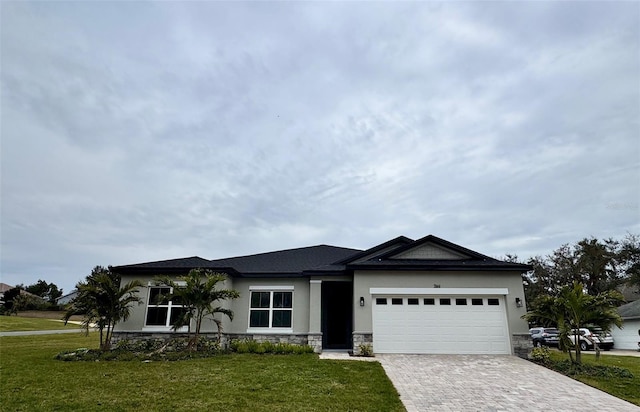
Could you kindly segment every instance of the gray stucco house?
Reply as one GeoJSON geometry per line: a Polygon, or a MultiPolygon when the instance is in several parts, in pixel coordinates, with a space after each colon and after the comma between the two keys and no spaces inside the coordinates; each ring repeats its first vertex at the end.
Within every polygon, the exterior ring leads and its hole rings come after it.
{"type": "MultiPolygon", "coordinates": [[[[530,345],[527,322],[520,318],[526,312],[521,274],[531,269],[528,265],[500,261],[429,234],[418,241],[402,236],[365,250],[322,245],[214,260],[193,257],[112,267],[122,275],[122,283],[138,278],[144,285],[140,292],[145,304],[134,308],[129,319],[117,325],[113,339],[170,336],[172,315],[181,310],[180,305],[173,302],[157,305],[153,299],[167,287],[155,284],[154,279],[157,275],[180,276],[195,268],[206,268],[229,275],[225,287],[240,291],[240,298],[225,304],[235,313],[234,320],[222,319],[224,339],[244,338],[309,344],[318,352],[330,349],[352,350],[357,354],[362,343],[372,345],[374,353],[508,354],[525,355],[530,345]]],[[[203,332],[216,333],[215,323],[203,325],[203,332]]]]}
{"type": "Polygon", "coordinates": [[[614,339],[614,344],[616,349],[640,350],[639,344],[640,340],[640,299],[628,303],[619,307],[618,311],[623,320],[623,329],[613,326],[611,332],[614,339]]]}

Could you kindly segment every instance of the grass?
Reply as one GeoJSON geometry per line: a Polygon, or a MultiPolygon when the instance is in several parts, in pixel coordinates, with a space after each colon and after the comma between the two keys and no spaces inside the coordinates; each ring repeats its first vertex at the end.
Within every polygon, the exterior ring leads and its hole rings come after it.
{"type": "MultiPolygon", "coordinates": [[[[624,356],[618,356],[603,354],[600,357],[599,361],[595,361],[595,354],[582,352],[582,362],[585,364],[610,366],[622,368],[629,370],[634,376],[632,379],[623,379],[611,376],[607,377],[578,375],[571,377],[577,380],[632,403],[636,405],[640,406],[640,372],[640,357],[624,356]]],[[[568,354],[556,351],[550,351],[551,360],[558,361],[568,359],[568,354]]]]}
{"type": "Polygon", "coordinates": [[[68,329],[77,329],[82,326],[75,324],[66,324],[58,319],[28,317],[18,316],[0,316],[0,332],[17,331],[53,330],[68,329]]]}
{"type": "Polygon", "coordinates": [[[73,334],[0,338],[0,411],[54,410],[58,411],[93,410],[123,411],[141,409],[156,411],[224,410],[229,411],[327,411],[331,410],[372,411],[404,411],[397,393],[378,362],[320,360],[316,355],[266,355],[244,354],[222,355],[211,358],[171,362],[63,362],[52,359],[58,352],[83,347],[94,348],[98,346],[96,333],[92,333],[87,337],[73,334]]]}
{"type": "MultiPolygon", "coordinates": [[[[57,311],[47,310],[33,310],[29,311],[21,311],[16,314],[20,317],[39,318],[43,318],[59,320],[63,318],[65,311],[61,310],[57,311]]],[[[72,315],[70,320],[75,321],[81,321],[84,317],[81,315],[72,315]]]]}

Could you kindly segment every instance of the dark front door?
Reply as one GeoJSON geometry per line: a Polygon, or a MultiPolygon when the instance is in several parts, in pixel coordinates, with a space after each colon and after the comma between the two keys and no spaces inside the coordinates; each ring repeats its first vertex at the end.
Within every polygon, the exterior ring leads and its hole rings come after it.
{"type": "Polygon", "coordinates": [[[351,349],[352,343],[353,291],[353,287],[351,282],[330,282],[322,281],[322,296],[321,305],[323,344],[323,349],[351,349]]]}

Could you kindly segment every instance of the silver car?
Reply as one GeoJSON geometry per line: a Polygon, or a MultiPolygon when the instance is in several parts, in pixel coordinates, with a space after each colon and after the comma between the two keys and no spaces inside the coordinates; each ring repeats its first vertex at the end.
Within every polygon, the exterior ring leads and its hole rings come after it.
{"type": "Polygon", "coordinates": [[[534,347],[547,346],[559,346],[559,332],[557,328],[552,328],[536,327],[529,330],[534,347]]]}

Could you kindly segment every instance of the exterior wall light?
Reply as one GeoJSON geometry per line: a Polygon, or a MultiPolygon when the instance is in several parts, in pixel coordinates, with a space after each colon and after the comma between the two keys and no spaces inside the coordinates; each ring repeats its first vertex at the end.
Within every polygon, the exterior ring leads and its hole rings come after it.
{"type": "Polygon", "coordinates": [[[364,297],[360,297],[360,306],[363,307],[364,307],[365,303],[364,297]]]}
{"type": "Polygon", "coordinates": [[[516,297],[515,300],[516,306],[519,308],[523,306],[523,305],[522,301],[520,297],[516,297]]]}

